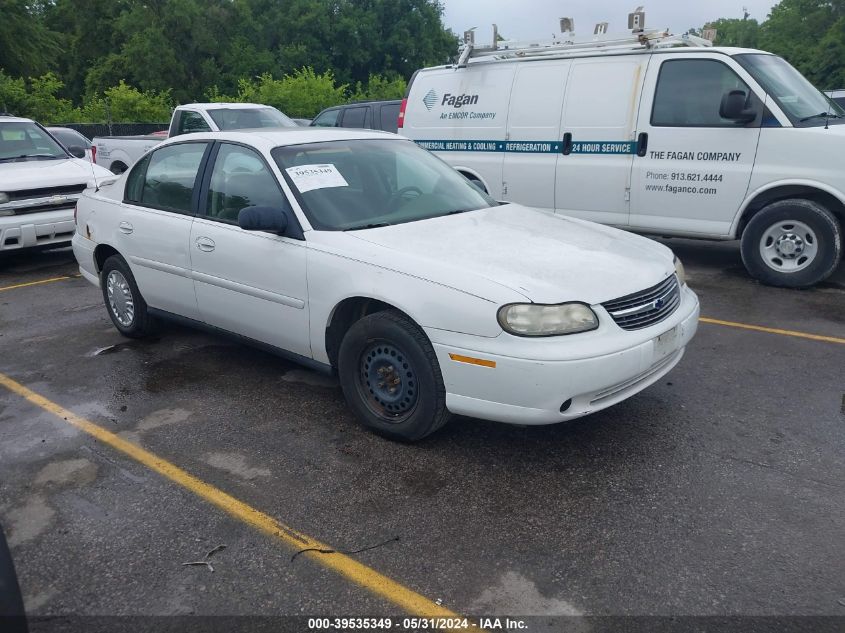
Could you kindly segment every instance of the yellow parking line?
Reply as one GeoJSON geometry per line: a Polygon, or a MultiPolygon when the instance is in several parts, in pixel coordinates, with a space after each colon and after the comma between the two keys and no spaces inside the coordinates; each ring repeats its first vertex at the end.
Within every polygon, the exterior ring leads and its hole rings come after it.
{"type": "MultiPolygon", "coordinates": [[[[328,550],[332,548],[279,522],[275,519],[188,473],[177,466],[154,454],[81,417],[27,388],[4,374],[0,373],[0,384],[43,410],[47,411],[188,490],[245,523],[273,537],[297,551],[307,549],[328,550]]],[[[347,579],[394,604],[411,614],[426,617],[459,618],[457,614],[353,559],[341,553],[323,554],[312,551],[303,554],[347,579]]]]}
{"type": "Polygon", "coordinates": [[[700,322],[737,328],[795,337],[831,343],[845,344],[845,338],[826,336],[807,333],[796,331],[773,328],[709,318],[705,317],[700,317],[700,322]]]}
{"type": "Polygon", "coordinates": [[[69,276],[64,276],[52,278],[36,281],[18,284],[4,287],[0,287],[0,292],[10,290],[31,286],[45,284],[65,280],[81,277],[78,275],[67,275],[69,276]]]}

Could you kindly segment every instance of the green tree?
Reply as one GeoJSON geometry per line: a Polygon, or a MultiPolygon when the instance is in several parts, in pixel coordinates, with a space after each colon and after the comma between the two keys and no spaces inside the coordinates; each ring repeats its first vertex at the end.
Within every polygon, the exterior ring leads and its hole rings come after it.
{"type": "Polygon", "coordinates": [[[42,5],[24,0],[0,0],[0,69],[14,76],[27,76],[45,73],[53,68],[61,50],[58,34],[50,29],[44,24],[42,5]]]}
{"type": "Polygon", "coordinates": [[[710,23],[703,28],[708,29],[716,29],[717,35],[714,44],[718,46],[724,46],[754,48],[758,46],[760,27],[759,23],[755,20],[751,19],[727,19],[723,18],[710,23]]]}
{"type": "Polygon", "coordinates": [[[79,115],[81,121],[105,123],[109,121],[119,122],[153,123],[169,121],[173,107],[171,95],[169,90],[159,92],[151,91],[141,91],[121,81],[118,85],[105,90],[103,96],[91,98],[82,107],[79,115]]]}

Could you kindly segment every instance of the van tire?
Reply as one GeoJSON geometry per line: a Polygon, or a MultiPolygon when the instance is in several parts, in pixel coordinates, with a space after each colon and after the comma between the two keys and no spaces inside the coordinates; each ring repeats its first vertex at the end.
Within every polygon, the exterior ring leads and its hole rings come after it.
{"type": "Polygon", "coordinates": [[[100,275],[100,284],[105,305],[112,322],[121,334],[130,338],[141,338],[150,334],[153,328],[153,318],[149,315],[147,305],[140,292],[130,268],[121,255],[112,255],[105,260],[100,275]]]}
{"type": "Polygon", "coordinates": [[[110,170],[113,174],[117,175],[121,175],[126,171],[128,167],[124,163],[117,161],[110,166],[110,170]]]}
{"type": "Polygon", "coordinates": [[[835,270],[842,258],[842,229],[836,217],[827,209],[814,201],[803,199],[788,199],[774,202],[766,206],[752,217],[741,236],[741,252],[743,263],[751,275],[765,284],[779,287],[804,288],[812,286],[828,278],[835,270]]]}
{"type": "Polygon", "coordinates": [[[408,442],[420,440],[442,427],[452,417],[445,405],[445,387],[436,354],[429,340],[420,327],[404,314],[392,309],[367,315],[353,324],[341,342],[338,357],[338,374],[344,395],[348,403],[364,426],[377,433],[390,439],[408,442]],[[393,393],[388,390],[391,384],[395,385],[393,393]]]}

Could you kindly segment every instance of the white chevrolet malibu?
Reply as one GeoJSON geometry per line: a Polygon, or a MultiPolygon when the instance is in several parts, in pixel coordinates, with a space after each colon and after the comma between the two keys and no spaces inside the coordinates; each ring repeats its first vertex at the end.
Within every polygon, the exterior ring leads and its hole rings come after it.
{"type": "Polygon", "coordinates": [[[337,374],[347,401],[364,425],[389,437],[415,441],[442,427],[452,413],[517,424],[550,424],[583,416],[622,401],[658,380],[678,363],[698,325],[698,299],[685,283],[683,268],[667,247],[619,230],[490,199],[442,161],[399,135],[361,130],[294,128],[285,130],[192,134],[158,145],[115,182],[87,191],[79,201],[73,248],[83,276],[100,287],[114,327],[128,337],[144,336],[154,319],[171,317],[231,334],[323,371],[337,374]]]}

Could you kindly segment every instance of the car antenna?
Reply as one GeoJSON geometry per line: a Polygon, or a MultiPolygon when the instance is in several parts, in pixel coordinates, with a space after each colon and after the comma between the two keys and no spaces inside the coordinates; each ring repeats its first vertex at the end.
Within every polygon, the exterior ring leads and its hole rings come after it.
{"type": "Polygon", "coordinates": [[[829,130],[829,123],[833,102],[831,97],[824,95],[828,100],[828,106],[826,114],[825,126],[825,130],[829,130]]]}
{"type": "Polygon", "coordinates": [[[97,181],[95,168],[94,166],[93,153],[92,155],[92,159],[89,161],[92,173],[93,182],[94,182],[95,193],[99,191],[99,185],[97,181]]]}

